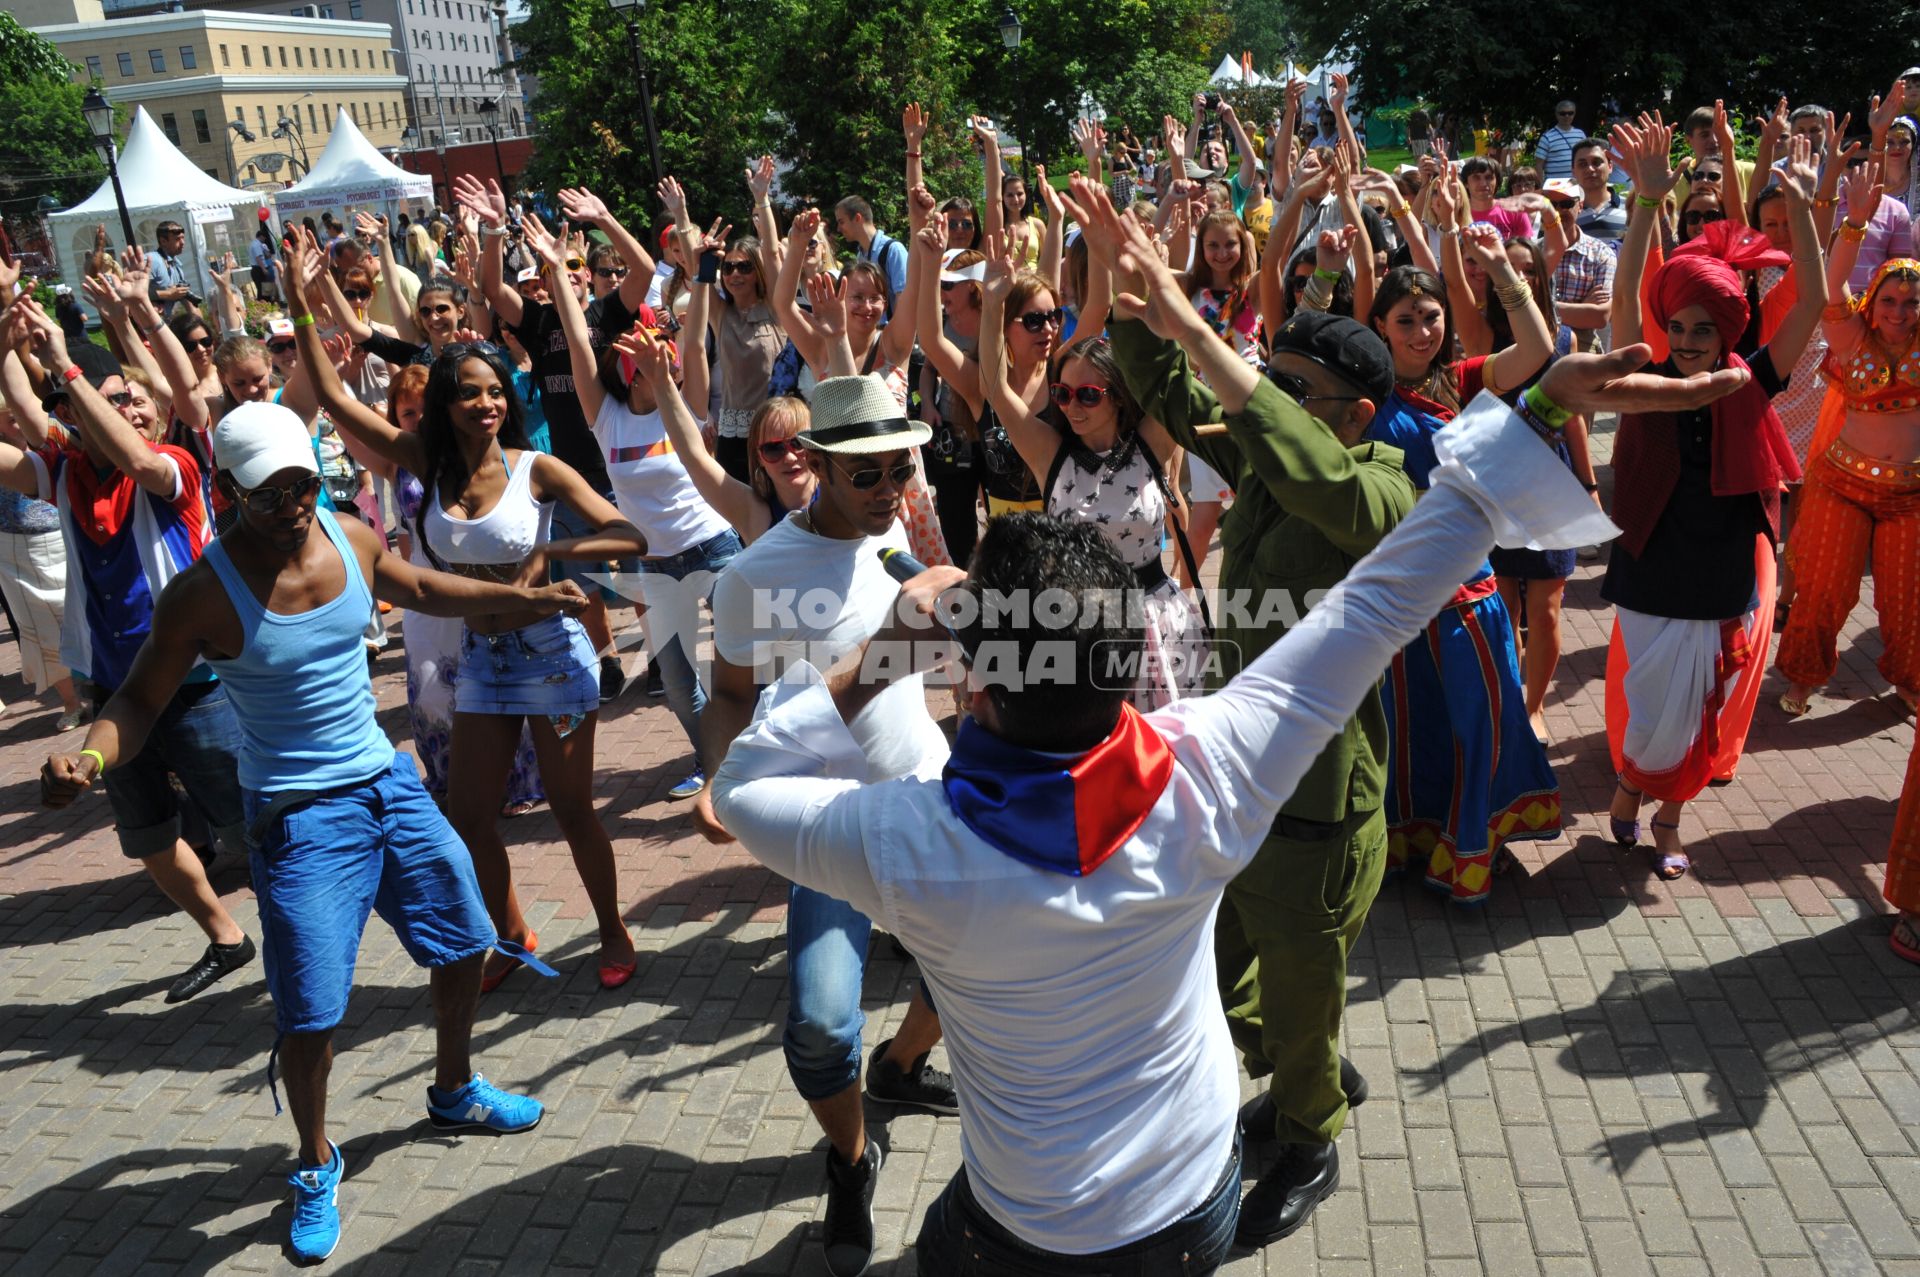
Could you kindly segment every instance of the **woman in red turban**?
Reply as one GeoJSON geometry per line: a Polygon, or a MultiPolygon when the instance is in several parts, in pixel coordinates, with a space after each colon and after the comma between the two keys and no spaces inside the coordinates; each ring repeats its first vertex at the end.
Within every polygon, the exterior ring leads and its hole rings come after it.
{"type": "MultiPolygon", "coordinates": [[[[1683,806],[1711,782],[1731,780],[1758,695],[1771,623],[1780,488],[1799,476],[1799,465],[1768,399],[1782,390],[1826,303],[1824,286],[1806,289],[1749,365],[1731,349],[1751,320],[1742,273],[1789,261],[1756,232],[1720,221],[1677,249],[1650,281],[1645,306],[1671,353],[1658,370],[1677,377],[1727,367],[1750,371],[1748,386],[1705,410],[1623,416],[1616,441],[1614,519],[1623,533],[1613,544],[1602,595],[1617,608],[1607,676],[1608,735],[1619,784],[1609,813],[1613,836],[1625,848],[1640,843],[1639,806],[1649,796],[1661,804],[1652,820],[1655,870],[1663,878],[1679,878],[1690,866],[1678,833],[1683,806]]],[[[1640,278],[1659,205],[1678,179],[1668,163],[1672,129],[1643,115],[1640,126],[1616,126],[1613,145],[1633,173],[1636,196],[1615,282],[1612,322],[1616,347],[1639,343],[1643,329],[1640,278]]],[[[1797,140],[1782,182],[1789,202],[1794,270],[1801,279],[1825,280],[1812,214],[1816,175],[1805,140],[1797,140]]]]}

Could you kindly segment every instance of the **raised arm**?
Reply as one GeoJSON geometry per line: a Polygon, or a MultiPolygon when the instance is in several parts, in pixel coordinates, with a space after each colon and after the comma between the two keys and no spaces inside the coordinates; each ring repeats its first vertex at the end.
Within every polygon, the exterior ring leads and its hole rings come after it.
{"type": "Polygon", "coordinates": [[[1008,381],[1004,339],[1004,325],[1007,299],[1011,291],[1015,272],[1011,256],[1001,237],[989,241],[979,342],[980,376],[985,395],[1023,462],[1039,484],[1045,482],[1060,446],[1059,433],[1033,413],[1028,404],[1015,394],[1008,381]]]}
{"type": "MultiPolygon", "coordinates": [[[[755,522],[766,518],[765,506],[748,485],[727,474],[701,440],[699,429],[681,389],[672,376],[672,350],[642,328],[613,338],[613,347],[630,358],[654,392],[666,432],[689,477],[700,496],[747,540],[764,529],[755,522]]],[[[689,351],[681,349],[683,368],[692,357],[689,351]]]]}
{"type": "Polygon", "coordinates": [[[911,102],[902,111],[902,127],[905,146],[905,186],[909,192],[924,185],[923,144],[929,118],[919,102],[911,102]]]}
{"type": "Polygon", "coordinates": [[[960,395],[974,419],[978,419],[985,397],[976,361],[964,354],[946,335],[940,307],[938,277],[948,242],[945,219],[935,218],[915,235],[922,251],[911,256],[909,266],[922,272],[922,285],[917,299],[920,345],[928,360],[955,393],[960,395]]]}
{"type": "Polygon", "coordinates": [[[1286,190],[1276,214],[1268,239],[1268,247],[1260,262],[1258,298],[1265,332],[1276,333],[1287,317],[1285,305],[1285,275],[1291,258],[1304,204],[1310,199],[1317,199],[1323,196],[1331,175],[1316,171],[1305,175],[1301,183],[1286,190]]]}
{"type": "Polygon", "coordinates": [[[568,346],[573,385],[583,415],[590,426],[597,425],[607,394],[599,379],[597,360],[584,310],[573,288],[564,283],[565,248],[532,217],[525,219],[525,235],[531,248],[549,267],[558,285],[552,289],[553,304],[568,346]]]}
{"type": "Polygon", "coordinates": [[[1837,350],[1852,350],[1867,332],[1866,320],[1852,310],[1849,280],[1869,224],[1877,210],[1883,194],[1881,165],[1870,161],[1847,174],[1848,215],[1839,227],[1825,273],[1825,289],[1831,303],[1822,326],[1829,345],[1837,350]]]}
{"type": "Polygon", "coordinates": [[[1338,132],[1343,143],[1347,146],[1357,162],[1365,152],[1358,138],[1347,108],[1349,93],[1349,80],[1343,73],[1335,72],[1330,75],[1328,101],[1335,113],[1338,132]]]}
{"type": "Polygon", "coordinates": [[[1346,237],[1342,246],[1350,262],[1354,287],[1354,314],[1363,318],[1371,313],[1375,291],[1374,250],[1354,183],[1354,176],[1360,165],[1358,153],[1342,143],[1335,156],[1333,183],[1344,225],[1356,233],[1346,237]]]}
{"type": "Polygon", "coordinates": [[[1044,165],[1034,165],[1036,183],[1046,215],[1038,262],[1039,272],[1057,297],[1060,292],[1061,264],[1064,246],[1065,224],[1064,211],[1057,191],[1050,185],[1044,165]]]}
{"type": "Polygon", "coordinates": [[[1499,231],[1487,226],[1470,226],[1457,237],[1462,251],[1473,255],[1486,274],[1491,294],[1506,313],[1513,340],[1509,347],[1489,357],[1482,370],[1483,384],[1497,396],[1519,388],[1544,368],[1553,352],[1554,338],[1526,280],[1516,270],[1506,252],[1499,231]]]}
{"type": "MultiPolygon", "coordinates": [[[[1783,95],[1778,101],[1774,110],[1763,123],[1756,151],[1754,172],[1756,185],[1763,185],[1780,147],[1790,133],[1788,99],[1783,95]]],[[[1826,157],[1820,157],[1823,163],[1826,157]]]]}
{"type": "Polygon", "coordinates": [[[1258,153],[1231,104],[1223,101],[1218,112],[1218,116],[1232,136],[1240,158],[1238,172],[1239,184],[1243,192],[1251,189],[1257,177],[1258,153]]]}
{"type": "Polygon", "coordinates": [[[1611,310],[1612,338],[1616,348],[1641,342],[1643,331],[1640,291],[1658,207],[1679,180],[1669,158],[1672,130],[1657,118],[1642,117],[1639,126],[1622,122],[1613,128],[1613,148],[1633,176],[1633,195],[1627,232],[1618,254],[1611,310]]]}
{"type": "MultiPolygon", "coordinates": [[[[690,291],[684,320],[679,328],[677,345],[680,352],[684,374],[682,390],[687,404],[700,406],[696,421],[704,419],[710,403],[711,373],[705,338],[711,294],[701,290],[690,291]]],[[[683,261],[696,261],[709,245],[695,226],[675,223],[674,232],[681,247],[683,261]]],[[[721,246],[716,242],[711,246],[717,251],[721,246]]]]}
{"type": "Polygon", "coordinates": [[[497,182],[483,182],[465,173],[454,178],[453,187],[456,200],[475,212],[481,222],[480,233],[481,247],[479,266],[480,287],[495,314],[506,326],[515,327],[524,321],[524,307],[517,290],[507,285],[504,279],[503,242],[507,231],[508,211],[506,199],[497,182]]]}
{"type": "Polygon", "coordinates": [[[778,233],[777,219],[771,203],[771,189],[775,175],[775,167],[771,155],[763,155],[747,166],[744,174],[752,204],[752,221],[760,247],[760,258],[764,277],[772,281],[780,275],[788,254],[778,233]]]}
{"type": "Polygon", "coordinates": [[[307,368],[320,405],[326,408],[336,427],[355,436],[372,451],[418,476],[426,472],[426,453],[420,434],[402,431],[362,403],[343,385],[319,332],[305,292],[315,276],[327,274],[322,256],[310,232],[301,231],[289,240],[286,252],[284,291],[303,367],[307,368]]]}
{"type": "Polygon", "coordinates": [[[224,255],[222,262],[211,270],[216,293],[214,310],[220,333],[224,336],[244,332],[244,305],[239,299],[230,277],[231,273],[237,269],[233,254],[229,252],[224,255]]]}
{"type": "Polygon", "coordinates": [[[1799,359],[1826,306],[1829,283],[1823,271],[1822,249],[1813,222],[1813,204],[1817,183],[1809,140],[1803,137],[1792,139],[1788,166],[1781,179],[1788,208],[1794,276],[1797,288],[1794,304],[1776,328],[1767,348],[1779,380],[1784,382],[1799,359]]]}
{"type": "MultiPolygon", "coordinates": [[[[1745,184],[1740,175],[1736,161],[1736,142],[1723,100],[1717,98],[1714,105],[1715,114],[1714,133],[1722,158],[1722,195],[1721,204],[1727,220],[1734,225],[1743,227],[1748,224],[1745,184]]],[[[1756,174],[1757,180],[1764,180],[1763,175],[1756,174]]]]}
{"type": "MultiPolygon", "coordinates": [[[[88,275],[82,282],[82,292],[95,307],[101,318],[103,327],[117,336],[121,349],[127,354],[124,361],[140,368],[156,389],[156,397],[163,409],[170,409],[173,396],[170,383],[152,352],[140,338],[130,319],[127,301],[120,295],[117,278],[88,275]]],[[[140,284],[140,295],[145,298],[145,284],[140,284]]]]}
{"type": "Polygon", "coordinates": [[[567,188],[559,191],[557,197],[563,214],[570,223],[596,227],[607,236],[629,270],[618,289],[623,306],[630,313],[636,313],[644,303],[657,265],[641,242],[610,211],[603,200],[585,188],[567,188]]]}
{"type": "Polygon", "coordinates": [[[36,355],[57,384],[66,387],[72,411],[86,437],[108,463],[134,479],[143,490],[171,500],[183,479],[173,460],[154,450],[147,439],[83,376],[70,375],[76,370],[58,323],[48,316],[28,294],[15,301],[15,309],[29,323],[28,336],[36,355]]]}
{"type": "Polygon", "coordinates": [[[879,334],[882,354],[890,365],[903,368],[908,365],[914,348],[920,310],[920,294],[926,286],[926,278],[917,261],[927,252],[920,243],[918,232],[933,221],[945,221],[935,215],[937,203],[924,185],[911,188],[908,193],[911,231],[905,242],[907,259],[905,287],[893,306],[892,315],[879,334]]]}
{"type": "Polygon", "coordinates": [[[819,210],[808,208],[796,215],[790,229],[778,276],[774,280],[770,301],[776,318],[802,357],[811,367],[823,367],[829,354],[825,337],[819,331],[813,319],[798,305],[798,291],[807,256],[806,247],[817,231],[821,221],[819,210]]]}
{"type": "Polygon", "coordinates": [[[983,211],[981,227],[983,243],[986,236],[1001,232],[1005,229],[1005,216],[1002,198],[1003,176],[1001,154],[996,131],[984,117],[970,117],[969,123],[980,151],[984,172],[984,187],[986,206],[983,211]]]}
{"type": "Polygon", "coordinates": [[[152,300],[148,263],[136,247],[129,247],[122,255],[121,272],[116,284],[127,310],[128,321],[134,331],[133,340],[124,342],[129,352],[145,343],[170,392],[171,413],[192,430],[205,431],[212,426],[210,409],[199,392],[199,382],[186,351],[152,300]]]}

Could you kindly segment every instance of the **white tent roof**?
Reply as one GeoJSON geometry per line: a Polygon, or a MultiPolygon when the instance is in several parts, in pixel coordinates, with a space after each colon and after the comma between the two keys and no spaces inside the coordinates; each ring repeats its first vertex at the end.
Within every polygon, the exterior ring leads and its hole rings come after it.
{"type": "MultiPolygon", "coordinates": [[[[260,195],[225,185],[195,166],[164,134],[142,106],[137,110],[118,160],[118,171],[129,212],[161,208],[204,208],[261,203],[260,195]]],[[[119,216],[111,180],[102,183],[90,197],[62,214],[111,221],[119,216]]]]}
{"type": "Polygon", "coordinates": [[[1243,75],[1242,65],[1239,59],[1231,53],[1223,54],[1223,60],[1211,77],[1210,83],[1219,84],[1253,86],[1267,86],[1279,83],[1255,70],[1248,76],[1243,75]]]}
{"type": "Polygon", "coordinates": [[[430,196],[432,178],[400,168],[379,153],[353,122],[344,107],[338,113],[329,142],[311,170],[301,181],[273,195],[274,205],[284,213],[345,204],[372,204],[430,196]]]}

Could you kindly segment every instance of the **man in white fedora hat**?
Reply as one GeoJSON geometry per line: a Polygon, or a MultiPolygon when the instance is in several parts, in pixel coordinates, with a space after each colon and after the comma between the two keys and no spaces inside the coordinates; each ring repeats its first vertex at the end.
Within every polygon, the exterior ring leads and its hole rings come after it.
{"type": "MultiPolygon", "coordinates": [[[[788,664],[803,659],[817,666],[859,648],[887,621],[899,588],[882,567],[880,550],[908,548],[901,517],[905,487],[914,470],[910,449],[928,441],[931,428],[907,419],[880,376],[827,377],[811,393],[812,426],[797,436],[819,481],[813,504],[771,528],[732,561],[715,585],[712,693],[701,718],[702,764],[712,776],[753,714],[758,686],[773,682],[788,664]]],[[[866,1134],[860,1088],[863,1021],[860,1002],[871,921],[845,901],[796,885],[790,888],[788,921],[789,1007],[783,1045],[790,1075],[828,1137],[828,1205],[823,1237],[828,1271],[840,1277],[865,1272],[873,1249],[872,1203],[882,1151],[866,1134]]],[[[924,758],[944,755],[947,743],[926,709],[922,679],[916,675],[888,688],[848,724],[864,755],[863,780],[886,780],[912,773],[924,758]]],[[[939,1021],[920,987],[895,1038],[875,1046],[867,1072],[867,1094],[880,1103],[948,1115],[959,1112],[950,1076],[928,1067],[928,1054],[940,1036],[939,1021]]],[[[695,822],[714,841],[731,841],[703,792],[695,822]]]]}

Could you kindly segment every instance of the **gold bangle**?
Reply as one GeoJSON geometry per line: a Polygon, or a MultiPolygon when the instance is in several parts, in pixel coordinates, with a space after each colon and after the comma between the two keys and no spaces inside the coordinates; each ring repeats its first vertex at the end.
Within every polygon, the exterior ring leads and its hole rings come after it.
{"type": "Polygon", "coordinates": [[[1403,202],[1399,206],[1389,209],[1387,215],[1390,220],[1396,221],[1411,214],[1411,203],[1403,202]]]}
{"type": "Polygon", "coordinates": [[[1867,227],[1863,225],[1857,225],[1848,220],[1843,220],[1837,229],[1840,236],[1849,242],[1858,243],[1864,240],[1867,234],[1867,227]]]}
{"type": "Polygon", "coordinates": [[[1533,301],[1533,294],[1530,286],[1526,281],[1522,280],[1511,286],[1496,285],[1494,291],[1503,309],[1510,312],[1525,309],[1533,301]]]}
{"type": "Polygon", "coordinates": [[[1837,207],[1838,200],[1837,196],[1826,198],[1815,198],[1812,203],[1812,207],[1817,210],[1825,210],[1837,207]]]}

